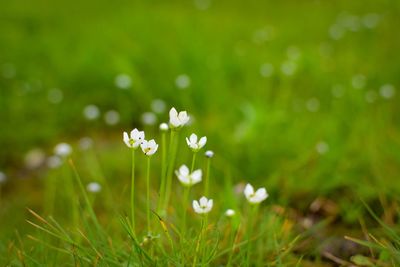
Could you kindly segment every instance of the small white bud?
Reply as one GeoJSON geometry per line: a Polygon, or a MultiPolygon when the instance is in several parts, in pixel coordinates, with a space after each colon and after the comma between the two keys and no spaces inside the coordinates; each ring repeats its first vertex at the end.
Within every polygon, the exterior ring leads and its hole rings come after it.
{"type": "Polygon", "coordinates": [[[232,209],[227,209],[225,213],[225,216],[230,217],[232,217],[236,214],[234,210],[232,209]]]}
{"type": "Polygon", "coordinates": [[[160,130],[164,132],[168,131],[169,127],[167,123],[161,123],[159,127],[160,130]]]}
{"type": "Polygon", "coordinates": [[[214,152],[210,150],[209,150],[205,152],[205,156],[208,158],[212,158],[214,156],[214,152]]]}

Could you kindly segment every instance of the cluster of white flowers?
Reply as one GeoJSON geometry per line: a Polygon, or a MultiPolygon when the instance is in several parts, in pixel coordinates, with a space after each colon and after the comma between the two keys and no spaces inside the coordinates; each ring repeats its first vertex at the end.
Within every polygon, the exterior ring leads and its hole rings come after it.
{"type": "Polygon", "coordinates": [[[137,149],[140,146],[144,154],[148,156],[155,154],[158,148],[158,144],[156,143],[154,139],[149,140],[149,141],[145,140],[145,135],[144,131],[139,131],[139,130],[135,128],[129,134],[126,132],[123,133],[123,140],[128,147],[133,149],[137,149]]]}
{"type": "MultiPolygon", "coordinates": [[[[123,140],[129,148],[136,149],[140,146],[145,155],[150,156],[156,153],[158,146],[154,139],[147,141],[145,138],[145,133],[135,128],[128,135],[127,131],[123,133],[123,140]]],[[[166,132],[169,130],[174,131],[178,130],[187,124],[190,118],[186,111],[178,112],[175,108],[171,108],[169,115],[169,125],[166,123],[161,123],[159,127],[161,132],[166,132]]],[[[182,185],[186,187],[190,187],[202,181],[202,169],[191,171],[184,163],[179,169],[175,171],[177,178],[182,185]]],[[[244,190],[244,194],[249,203],[254,204],[259,204],[269,196],[265,188],[261,188],[255,191],[252,185],[247,184],[244,190]]],[[[199,214],[207,214],[213,209],[213,200],[204,196],[198,201],[193,199],[192,206],[194,211],[199,214]]],[[[186,137],[186,142],[189,148],[195,153],[199,152],[207,143],[207,137],[205,136],[200,138],[194,133],[189,136],[191,137],[186,137]]],[[[227,217],[233,217],[236,213],[233,209],[229,209],[224,212],[227,217]]],[[[204,153],[207,158],[212,158],[214,155],[214,151],[209,150],[204,153]]],[[[97,191],[95,190],[88,190],[91,191],[97,191]]]]}

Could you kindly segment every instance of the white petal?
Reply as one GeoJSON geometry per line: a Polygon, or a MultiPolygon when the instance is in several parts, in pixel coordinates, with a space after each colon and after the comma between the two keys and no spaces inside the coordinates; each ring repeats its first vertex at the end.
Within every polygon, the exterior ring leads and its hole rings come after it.
{"type": "Polygon", "coordinates": [[[262,188],[258,189],[255,193],[255,197],[254,197],[258,202],[258,203],[263,201],[264,200],[268,197],[268,194],[265,188],[262,188]]]}
{"type": "Polygon", "coordinates": [[[172,117],[177,117],[178,115],[178,114],[177,110],[173,107],[172,107],[169,112],[170,119],[172,117]]]}
{"type": "Polygon", "coordinates": [[[192,203],[193,208],[196,213],[202,213],[202,211],[198,202],[199,201],[194,200],[192,203]]]}
{"type": "Polygon", "coordinates": [[[190,139],[186,137],[186,141],[188,146],[191,147],[192,144],[190,140],[188,140],[190,139]]]}
{"type": "Polygon", "coordinates": [[[198,138],[196,134],[192,133],[194,134],[191,134],[190,138],[190,142],[193,144],[197,143],[198,138]]]}
{"type": "Polygon", "coordinates": [[[128,134],[129,133],[125,132],[123,134],[123,140],[128,147],[132,147],[130,143],[130,139],[128,134]]]}
{"type": "Polygon", "coordinates": [[[139,132],[137,128],[133,129],[130,133],[130,135],[131,139],[136,140],[137,140],[137,135],[138,137],[139,132]]]}
{"type": "Polygon", "coordinates": [[[252,186],[249,184],[247,184],[244,190],[244,194],[248,200],[249,198],[250,200],[251,195],[255,194],[254,193],[254,190],[253,186],[252,186]]]}
{"type": "Polygon", "coordinates": [[[137,136],[137,140],[144,140],[145,136],[145,135],[144,131],[140,131],[137,136]]]}
{"type": "Polygon", "coordinates": [[[207,141],[207,137],[203,136],[205,137],[203,137],[200,139],[198,145],[199,143],[199,148],[205,147],[203,146],[205,145],[207,141]]]}
{"type": "Polygon", "coordinates": [[[154,146],[156,147],[151,148],[151,149],[147,154],[148,156],[152,155],[156,153],[158,149],[158,145],[154,146]]]}
{"type": "Polygon", "coordinates": [[[196,170],[191,174],[191,178],[192,178],[194,183],[197,183],[201,181],[202,179],[202,172],[199,168],[198,170],[196,170]]]}
{"type": "Polygon", "coordinates": [[[200,203],[200,207],[206,207],[208,204],[208,199],[204,196],[202,197],[201,197],[199,201],[200,203]]]}
{"type": "Polygon", "coordinates": [[[171,117],[170,120],[170,125],[173,127],[180,127],[181,125],[181,123],[177,117],[171,117]]]}
{"type": "Polygon", "coordinates": [[[187,166],[186,165],[182,165],[179,169],[179,173],[182,175],[187,176],[189,175],[189,170],[187,166]]]}
{"type": "Polygon", "coordinates": [[[157,145],[154,139],[150,140],[148,143],[148,147],[153,148],[155,148],[157,145]]]}
{"type": "Polygon", "coordinates": [[[209,199],[208,202],[207,207],[209,207],[210,211],[212,209],[213,205],[213,199],[209,199]]]}

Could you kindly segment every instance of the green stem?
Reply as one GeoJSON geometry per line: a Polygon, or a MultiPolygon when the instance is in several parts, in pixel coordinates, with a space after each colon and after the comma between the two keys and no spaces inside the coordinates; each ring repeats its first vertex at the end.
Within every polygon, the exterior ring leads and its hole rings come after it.
{"type": "MultiPolygon", "coordinates": [[[[203,231],[204,233],[202,234],[206,236],[207,231],[207,227],[206,227],[208,224],[208,213],[204,215],[204,223],[205,229],[203,231]]],[[[201,243],[201,251],[202,255],[204,255],[205,252],[207,248],[204,245],[205,238],[202,238],[201,243]]],[[[206,257],[203,256],[202,259],[202,261],[201,266],[205,266],[205,263],[206,257]]]]}
{"type": "Polygon", "coordinates": [[[192,267],[195,267],[197,263],[197,260],[200,249],[200,245],[202,240],[203,230],[205,222],[204,221],[204,217],[202,217],[201,226],[201,228],[199,236],[197,243],[195,252],[195,256],[192,267]]]}
{"type": "Polygon", "coordinates": [[[147,160],[147,173],[146,184],[147,190],[146,188],[147,202],[147,228],[149,236],[151,234],[150,217],[150,166],[151,164],[150,155],[147,160]]]}
{"type": "Polygon", "coordinates": [[[204,195],[208,197],[209,191],[209,180],[210,172],[211,158],[207,158],[206,173],[205,177],[204,190],[204,195]]]}
{"type": "Polygon", "coordinates": [[[188,196],[189,198],[190,187],[186,186],[188,187],[184,187],[184,192],[182,202],[183,213],[182,220],[182,229],[181,240],[183,241],[185,237],[186,231],[186,224],[187,210],[188,196]]]}
{"type": "Polygon", "coordinates": [[[162,140],[161,144],[162,156],[161,178],[161,180],[159,192],[159,197],[157,207],[157,209],[160,213],[161,209],[163,199],[164,201],[165,190],[166,184],[165,186],[166,181],[166,177],[167,159],[167,151],[166,132],[164,131],[162,131],[162,140]]]}
{"type": "Polygon", "coordinates": [[[250,261],[251,247],[252,243],[251,240],[253,233],[253,229],[254,217],[255,217],[258,205],[254,205],[251,208],[248,224],[248,228],[247,249],[246,262],[246,266],[250,266],[250,261]]]}
{"type": "Polygon", "coordinates": [[[132,231],[134,235],[135,233],[135,149],[133,148],[131,148],[132,156],[132,160],[131,179],[131,221],[132,231]]]}
{"type": "Polygon", "coordinates": [[[228,261],[226,267],[232,266],[232,260],[234,252],[235,247],[235,243],[237,235],[239,231],[239,226],[236,230],[234,227],[232,221],[231,224],[231,235],[230,239],[231,247],[231,252],[230,250],[228,261]]]}
{"type": "Polygon", "coordinates": [[[174,130],[171,130],[169,149],[168,155],[169,153],[169,160],[166,181],[166,191],[165,195],[164,208],[163,210],[166,211],[167,208],[170,200],[171,195],[172,183],[172,178],[174,169],[175,159],[176,161],[177,148],[178,144],[179,132],[176,132],[176,136],[174,130]]]}
{"type": "Polygon", "coordinates": [[[191,174],[194,170],[195,164],[197,152],[193,152],[192,162],[191,167],[191,174]]]}

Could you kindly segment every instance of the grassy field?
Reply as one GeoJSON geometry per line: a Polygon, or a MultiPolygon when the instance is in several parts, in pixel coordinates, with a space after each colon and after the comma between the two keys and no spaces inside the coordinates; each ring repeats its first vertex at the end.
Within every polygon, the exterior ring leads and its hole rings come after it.
{"type": "Polygon", "coordinates": [[[400,1],[390,1],[224,1],[199,0],[193,1],[27,1],[15,0],[0,2],[0,265],[11,266],[335,266],[396,266],[400,264],[398,216],[400,163],[400,34],[400,1]],[[192,133],[209,138],[205,147],[198,152],[194,169],[202,169],[205,181],[209,160],[203,154],[208,149],[216,154],[210,161],[210,191],[207,196],[214,200],[213,210],[206,216],[197,215],[191,207],[191,200],[200,198],[207,190],[204,182],[194,186],[185,200],[185,191],[173,172],[183,164],[192,165],[192,153],[184,140],[192,133]],[[131,225],[131,152],[122,139],[123,130],[129,132],[134,128],[144,130],[148,139],[155,139],[161,147],[151,159],[150,185],[151,227],[156,238],[146,238],[147,208],[147,157],[138,149],[136,159],[136,231],[131,225]],[[180,140],[175,160],[169,132],[163,134],[159,129],[160,123],[169,121],[168,111],[172,107],[188,111],[192,121],[171,139],[180,140]],[[269,197],[254,210],[241,193],[247,183],[267,189],[269,197]],[[158,189],[170,171],[173,177],[171,199],[166,203],[158,189]],[[64,142],[72,146],[73,153],[64,158],[54,157],[54,146],[64,142]],[[102,186],[99,193],[87,192],[86,185],[94,181],[102,186]],[[223,215],[229,207],[237,211],[233,218],[223,215]]]}

